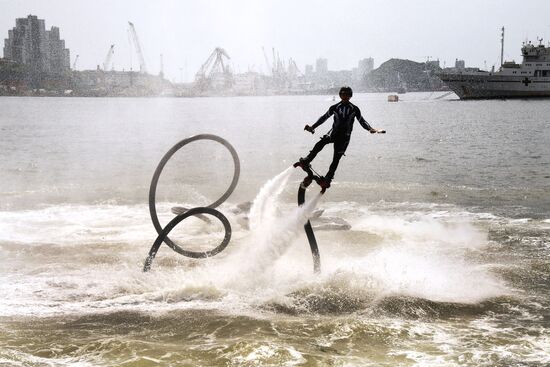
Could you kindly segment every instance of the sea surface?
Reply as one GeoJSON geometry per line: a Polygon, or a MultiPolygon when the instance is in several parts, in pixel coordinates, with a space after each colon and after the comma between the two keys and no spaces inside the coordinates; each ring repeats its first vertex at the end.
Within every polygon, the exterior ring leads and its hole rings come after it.
{"type": "MultiPolygon", "coordinates": [[[[0,98],[0,366],[550,366],[550,100],[461,101],[441,93],[404,93],[398,103],[387,103],[385,94],[356,94],[352,99],[372,126],[387,130],[387,134],[370,134],[356,122],[349,148],[340,164],[331,188],[322,196],[314,183],[308,190],[306,204],[298,209],[295,196],[305,173],[289,167],[330,129],[331,119],[317,129],[315,136],[302,130],[334,104],[332,96],[285,96],[177,99],[173,98],[0,98]],[[218,208],[231,222],[232,240],[222,253],[207,259],[185,258],[163,244],[148,273],[142,272],[144,261],[157,235],[149,215],[148,198],[151,179],[159,160],[178,141],[203,132],[226,138],[240,155],[240,180],[233,194],[218,208]],[[321,255],[321,274],[315,274],[303,223],[311,216],[321,255]]],[[[174,217],[172,206],[203,207],[215,201],[230,185],[234,167],[228,150],[216,142],[202,140],[181,148],[166,165],[159,181],[156,207],[163,226],[174,217]]],[[[218,246],[225,234],[219,220],[192,218],[182,221],[169,236],[185,250],[204,251],[218,246]]],[[[333,154],[329,144],[313,163],[314,170],[325,174],[333,154]]]]}

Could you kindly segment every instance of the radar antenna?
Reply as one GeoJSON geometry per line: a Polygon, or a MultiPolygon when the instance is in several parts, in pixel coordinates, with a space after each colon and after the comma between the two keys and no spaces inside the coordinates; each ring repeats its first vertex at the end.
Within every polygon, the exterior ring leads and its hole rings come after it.
{"type": "Polygon", "coordinates": [[[501,69],[503,65],[504,44],[504,40],[505,30],[504,25],[501,30],[502,30],[501,39],[501,69]]]}

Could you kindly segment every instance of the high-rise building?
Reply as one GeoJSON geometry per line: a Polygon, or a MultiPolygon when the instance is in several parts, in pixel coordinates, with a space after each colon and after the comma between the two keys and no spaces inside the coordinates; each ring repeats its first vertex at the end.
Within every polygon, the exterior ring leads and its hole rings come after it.
{"type": "Polygon", "coordinates": [[[358,71],[361,76],[364,76],[369,73],[374,69],[374,59],[371,57],[359,60],[358,67],[358,71]]]}
{"type": "Polygon", "coordinates": [[[70,54],[69,49],[65,48],[65,41],[60,38],[60,33],[58,27],[51,27],[51,30],[46,32],[49,44],[49,49],[50,71],[60,73],[69,70],[70,66],[70,54]]]}
{"type": "Polygon", "coordinates": [[[16,19],[16,25],[13,29],[8,31],[8,37],[5,41],[4,50],[4,58],[18,63],[28,65],[33,72],[51,72],[58,73],[66,71],[70,69],[70,55],[69,50],[65,48],[65,41],[60,39],[59,28],[53,27],[48,32],[45,28],[45,21],[37,18],[37,16],[30,15],[26,18],[20,18],[16,19]]]}
{"type": "Polygon", "coordinates": [[[323,58],[318,58],[316,61],[316,72],[318,75],[322,75],[327,74],[328,70],[328,60],[323,58]]]}
{"type": "Polygon", "coordinates": [[[357,67],[352,69],[352,81],[354,87],[363,88],[365,83],[366,77],[374,68],[374,62],[373,58],[367,58],[359,60],[357,67]]]}

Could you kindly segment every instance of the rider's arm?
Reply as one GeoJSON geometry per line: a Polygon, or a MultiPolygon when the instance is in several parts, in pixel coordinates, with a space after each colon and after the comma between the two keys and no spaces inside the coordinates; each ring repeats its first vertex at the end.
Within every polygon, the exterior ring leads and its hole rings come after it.
{"type": "Polygon", "coordinates": [[[361,125],[361,126],[367,130],[372,134],[377,133],[385,134],[386,132],[385,130],[381,130],[371,127],[369,123],[363,118],[359,109],[356,105],[355,107],[356,111],[356,117],[361,125]]]}
{"type": "Polygon", "coordinates": [[[355,108],[356,117],[362,127],[370,132],[377,129],[372,128],[369,123],[365,120],[361,114],[360,110],[356,105],[355,108]]]}
{"type": "Polygon", "coordinates": [[[331,106],[328,111],[319,118],[316,123],[315,123],[310,127],[314,130],[317,127],[325,122],[328,118],[334,114],[335,108],[334,106],[331,106]]]}

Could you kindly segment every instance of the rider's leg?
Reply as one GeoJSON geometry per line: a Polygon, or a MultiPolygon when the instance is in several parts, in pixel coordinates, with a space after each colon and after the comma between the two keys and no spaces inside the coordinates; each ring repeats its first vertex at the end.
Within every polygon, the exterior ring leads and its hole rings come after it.
{"type": "Polygon", "coordinates": [[[349,143],[349,138],[345,138],[343,139],[337,139],[334,144],[334,150],[333,159],[328,171],[326,175],[325,174],[325,179],[330,183],[333,178],[337,168],[340,160],[344,154],[346,150],[349,143]]]}
{"type": "Polygon", "coordinates": [[[325,146],[333,141],[329,135],[324,135],[314,146],[313,148],[308,155],[304,159],[308,165],[325,146]]]}

